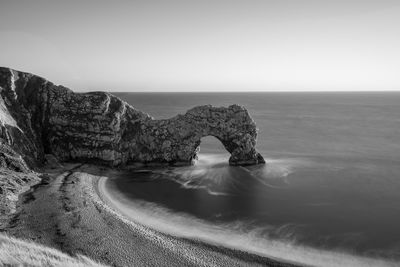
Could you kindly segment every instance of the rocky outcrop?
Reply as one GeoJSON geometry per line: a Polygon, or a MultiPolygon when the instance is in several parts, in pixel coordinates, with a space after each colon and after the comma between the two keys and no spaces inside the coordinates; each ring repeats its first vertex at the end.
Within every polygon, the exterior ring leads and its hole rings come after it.
{"type": "Polygon", "coordinates": [[[8,216],[16,212],[17,207],[17,203],[19,195],[25,192],[30,189],[30,187],[40,182],[42,178],[40,174],[33,172],[20,172],[14,171],[10,169],[4,168],[0,168],[0,229],[3,229],[6,223],[5,223],[9,218],[8,216]]]}
{"type": "Polygon", "coordinates": [[[201,106],[193,108],[183,115],[178,115],[170,119],[156,120],[109,93],[100,92],[84,93],[76,93],[62,86],[57,86],[38,76],[5,68],[0,69],[0,142],[20,155],[29,166],[34,166],[43,162],[45,154],[52,154],[61,160],[92,161],[115,166],[135,164],[157,164],[184,165],[193,164],[197,158],[201,137],[206,136],[214,136],[219,139],[231,156],[229,161],[231,165],[243,165],[264,163],[262,156],[255,150],[257,133],[256,125],[245,108],[235,105],[224,107],[201,106]]]}
{"type": "Polygon", "coordinates": [[[200,147],[200,139],[205,136],[213,136],[219,139],[231,156],[228,162],[232,165],[249,165],[253,164],[264,163],[262,156],[255,149],[257,133],[256,125],[245,108],[237,105],[232,105],[226,108],[222,107],[214,107],[207,105],[193,108],[183,115],[179,115],[170,119],[162,120],[148,120],[140,125],[140,133],[135,140],[136,144],[129,143],[129,150],[130,160],[136,161],[159,162],[172,162],[176,164],[184,164],[193,163],[197,158],[197,154],[200,147]]]}

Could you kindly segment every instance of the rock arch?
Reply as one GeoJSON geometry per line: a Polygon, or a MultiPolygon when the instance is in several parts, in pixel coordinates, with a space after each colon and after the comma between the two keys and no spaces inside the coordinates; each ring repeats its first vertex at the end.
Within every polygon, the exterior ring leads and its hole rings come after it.
{"type": "Polygon", "coordinates": [[[192,108],[183,115],[179,115],[173,118],[166,120],[156,120],[146,121],[143,125],[143,130],[142,134],[144,138],[141,143],[151,146],[152,142],[155,149],[151,152],[151,155],[160,155],[152,160],[166,160],[174,164],[193,164],[197,158],[201,138],[207,136],[213,136],[219,140],[231,155],[229,162],[232,165],[248,165],[264,163],[264,158],[255,150],[257,134],[256,125],[245,108],[238,105],[232,105],[228,107],[215,107],[208,105],[192,108]]]}
{"type": "Polygon", "coordinates": [[[257,134],[256,125],[245,108],[237,105],[227,107],[199,106],[191,109],[183,115],[178,115],[170,119],[156,120],[109,93],[100,92],[82,93],[75,93],[71,90],[62,86],[58,86],[38,76],[5,68],[0,68],[0,120],[3,126],[0,125],[0,140],[20,154],[30,166],[43,162],[45,153],[51,153],[61,160],[92,161],[115,166],[131,164],[157,164],[184,165],[193,164],[197,158],[201,138],[210,135],[217,138],[231,155],[229,161],[230,165],[247,165],[264,163],[264,158],[255,150],[257,134]],[[15,125],[9,125],[11,121],[15,121],[15,125]]]}

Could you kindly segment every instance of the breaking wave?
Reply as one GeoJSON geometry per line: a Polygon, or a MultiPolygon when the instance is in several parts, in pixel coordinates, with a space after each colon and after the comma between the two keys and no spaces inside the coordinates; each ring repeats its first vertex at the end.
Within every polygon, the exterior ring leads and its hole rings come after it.
{"type": "Polygon", "coordinates": [[[118,198],[113,200],[123,214],[134,221],[142,224],[159,231],[179,237],[205,242],[210,244],[221,245],[228,248],[236,249],[279,260],[313,266],[398,266],[397,262],[388,260],[356,256],[347,252],[331,251],[313,248],[300,245],[295,241],[296,229],[302,227],[302,225],[290,224],[283,225],[278,228],[268,226],[261,228],[251,228],[252,223],[249,221],[237,221],[229,223],[219,224],[213,224],[184,213],[174,212],[166,208],[156,204],[144,201],[138,201],[132,202],[122,198],[118,198]],[[282,238],[278,240],[271,237],[272,233],[279,233],[282,238]]]}
{"type": "MultiPolygon", "coordinates": [[[[192,214],[174,209],[160,202],[154,202],[138,198],[132,198],[123,194],[112,184],[113,180],[109,179],[106,186],[111,200],[121,213],[135,221],[165,233],[180,237],[207,242],[272,258],[314,266],[398,266],[398,262],[386,258],[364,255],[343,249],[332,249],[320,242],[318,246],[311,246],[305,245],[301,242],[303,229],[307,229],[308,225],[295,221],[291,222],[270,224],[264,222],[260,224],[255,218],[243,216],[241,212],[233,216],[234,210],[223,210],[219,213],[214,214],[213,220],[208,220],[192,214]],[[229,220],[223,218],[229,216],[229,220]]],[[[284,206],[285,197],[290,194],[281,194],[289,187],[291,182],[288,177],[293,174],[299,169],[310,168],[321,168],[320,164],[309,159],[290,158],[280,159],[266,158],[266,165],[262,165],[246,167],[232,167],[228,165],[228,155],[210,154],[201,154],[197,166],[180,167],[167,170],[163,169],[150,170],[149,174],[153,180],[168,180],[180,185],[181,190],[188,191],[205,191],[208,195],[223,200],[227,197],[243,198],[254,195],[255,190],[260,194],[267,205],[269,196],[279,196],[284,206]]],[[[305,204],[315,208],[334,205],[330,202],[316,201],[305,204]]],[[[349,233],[341,236],[344,242],[358,239],[362,237],[349,233]]],[[[196,194],[200,203],[205,196],[196,194]]],[[[199,209],[208,209],[207,205],[203,207],[195,207],[199,209]]],[[[268,207],[265,212],[269,212],[268,207]]]]}

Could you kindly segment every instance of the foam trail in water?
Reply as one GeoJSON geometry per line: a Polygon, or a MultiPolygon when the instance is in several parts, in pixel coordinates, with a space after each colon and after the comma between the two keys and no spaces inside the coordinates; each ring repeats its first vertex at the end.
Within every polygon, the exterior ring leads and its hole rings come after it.
{"type": "Polygon", "coordinates": [[[166,208],[156,204],[139,200],[131,201],[118,196],[118,200],[114,199],[112,200],[126,216],[137,222],[141,223],[155,229],[175,236],[204,241],[213,244],[218,244],[231,248],[249,252],[268,257],[290,261],[313,266],[398,266],[398,263],[385,259],[381,259],[361,257],[342,252],[321,250],[307,247],[296,244],[295,235],[295,229],[302,226],[287,224],[278,228],[270,226],[249,229],[251,222],[236,221],[231,223],[219,224],[212,224],[184,213],[173,212],[166,208]],[[271,238],[269,233],[278,233],[286,237],[282,240],[278,240],[271,238]]]}
{"type": "MultiPolygon", "coordinates": [[[[299,245],[296,241],[299,231],[305,225],[289,223],[278,226],[266,225],[260,227],[250,221],[239,220],[228,223],[211,223],[185,213],[174,212],[161,205],[139,200],[130,200],[113,191],[112,196],[118,198],[118,207],[129,217],[138,222],[157,230],[181,237],[196,239],[269,257],[288,260],[308,265],[321,266],[398,266],[394,261],[380,259],[359,257],[348,253],[322,250],[299,245]]],[[[269,188],[280,189],[285,188],[289,182],[285,179],[298,169],[307,166],[312,166],[316,163],[306,159],[266,159],[267,164],[263,165],[244,167],[233,167],[228,165],[228,157],[224,155],[205,154],[200,156],[198,163],[194,166],[174,168],[170,170],[163,170],[153,171],[153,174],[159,178],[167,178],[180,183],[185,188],[206,190],[211,195],[228,195],[235,194],[235,190],[243,190],[242,182],[248,179],[254,179],[269,188]]]]}
{"type": "Polygon", "coordinates": [[[167,171],[157,171],[165,178],[169,178],[182,184],[183,187],[192,189],[196,188],[208,190],[212,194],[232,194],[232,192],[226,192],[220,191],[224,188],[238,188],[240,191],[240,182],[244,179],[254,179],[266,187],[276,189],[285,188],[288,184],[287,176],[294,172],[296,168],[311,164],[311,162],[303,159],[273,159],[267,158],[265,165],[248,166],[244,167],[236,166],[229,166],[228,161],[230,155],[220,154],[201,154],[198,161],[195,166],[175,168],[167,171]]]}

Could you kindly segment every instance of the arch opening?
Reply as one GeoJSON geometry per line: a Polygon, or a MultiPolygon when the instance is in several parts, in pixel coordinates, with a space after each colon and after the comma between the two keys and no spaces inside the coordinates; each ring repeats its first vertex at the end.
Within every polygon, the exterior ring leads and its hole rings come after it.
{"type": "Polygon", "coordinates": [[[231,155],[227,150],[221,141],[217,138],[213,136],[209,135],[210,136],[205,136],[200,139],[200,143],[198,147],[197,160],[196,165],[228,165],[229,159],[231,155]]]}

